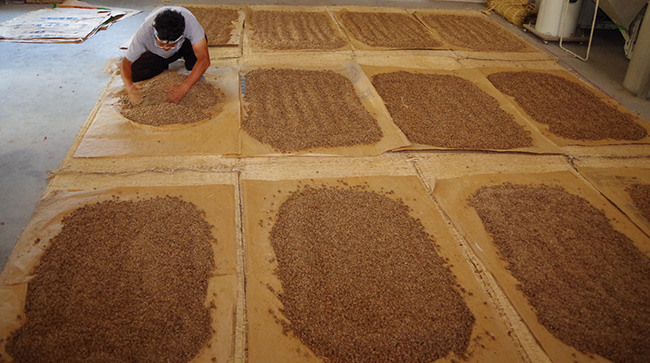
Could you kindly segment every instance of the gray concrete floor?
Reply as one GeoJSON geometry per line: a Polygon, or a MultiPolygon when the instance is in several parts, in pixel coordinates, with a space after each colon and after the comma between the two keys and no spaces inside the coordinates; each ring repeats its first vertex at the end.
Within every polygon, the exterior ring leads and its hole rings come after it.
{"type": "MultiPolygon", "coordinates": [[[[33,44],[0,42],[0,53],[2,57],[0,64],[0,270],[3,268],[23,229],[27,224],[47,184],[48,170],[58,168],[110,78],[102,72],[109,60],[124,55],[119,48],[137,29],[145,17],[157,6],[187,3],[198,4],[231,4],[235,2],[198,0],[163,2],[159,0],[115,0],[95,3],[142,10],[141,14],[116,23],[106,31],[101,31],[81,44],[33,44]]],[[[650,121],[650,101],[638,99],[625,90],[622,85],[628,62],[624,55],[622,36],[615,31],[600,32],[594,40],[591,57],[588,62],[583,62],[568,55],[553,43],[545,45],[532,34],[523,32],[493,13],[493,18],[534,45],[560,58],[560,64],[576,72],[631,110],[650,121]]],[[[388,6],[414,8],[485,9],[481,1],[428,1],[398,0],[318,1],[314,0],[282,1],[243,2],[245,4],[332,5],[388,6]]],[[[27,12],[52,6],[42,5],[8,4],[0,0],[0,23],[27,12]]],[[[586,53],[586,45],[570,45],[579,54],[586,53]]]]}

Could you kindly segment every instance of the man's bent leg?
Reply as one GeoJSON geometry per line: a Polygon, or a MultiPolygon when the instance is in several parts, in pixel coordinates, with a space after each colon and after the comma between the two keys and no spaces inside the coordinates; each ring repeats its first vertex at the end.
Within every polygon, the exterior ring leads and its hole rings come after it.
{"type": "MultiPolygon", "coordinates": [[[[185,62],[186,69],[191,71],[198,60],[195,54],[192,46],[190,41],[187,38],[179,50],[174,57],[176,57],[175,59],[183,58],[185,62]]],[[[205,38],[207,42],[207,34],[205,38]]]]}
{"type": "Polygon", "coordinates": [[[132,65],[132,78],[133,82],[137,82],[153,78],[168,69],[168,66],[171,61],[155,54],[147,51],[138,58],[132,65]]]}
{"type": "Polygon", "coordinates": [[[187,38],[177,53],[174,57],[178,57],[175,59],[183,58],[185,62],[185,66],[187,70],[192,70],[197,61],[197,58],[195,54],[190,41],[187,38]]]}

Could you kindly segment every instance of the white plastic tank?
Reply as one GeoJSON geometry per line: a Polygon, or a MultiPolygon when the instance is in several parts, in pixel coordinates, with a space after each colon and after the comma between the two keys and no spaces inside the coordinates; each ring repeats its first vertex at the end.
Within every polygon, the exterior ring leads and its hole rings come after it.
{"type": "Polygon", "coordinates": [[[553,37],[559,37],[561,33],[563,37],[571,37],[575,35],[582,5],[582,0],[540,0],[539,5],[537,19],[535,27],[536,31],[542,34],[553,37]],[[566,14],[565,26],[563,31],[562,24],[562,18],[565,6],[568,6],[566,14]]]}

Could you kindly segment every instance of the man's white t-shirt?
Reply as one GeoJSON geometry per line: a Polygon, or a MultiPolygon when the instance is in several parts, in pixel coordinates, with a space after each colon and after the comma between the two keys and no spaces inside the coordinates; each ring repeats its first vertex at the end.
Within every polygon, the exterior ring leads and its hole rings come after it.
{"type": "Polygon", "coordinates": [[[134,62],[143,54],[147,51],[149,51],[164,58],[168,58],[175,54],[182,45],[183,42],[189,40],[193,45],[204,39],[205,35],[204,31],[194,15],[188,10],[182,7],[163,7],[146,18],[144,22],[136,33],[127,51],[125,56],[129,61],[134,62]],[[157,15],[161,12],[168,9],[170,9],[181,13],[185,20],[184,39],[176,44],[172,49],[165,50],[157,46],[157,42],[154,34],[153,23],[157,15]]]}

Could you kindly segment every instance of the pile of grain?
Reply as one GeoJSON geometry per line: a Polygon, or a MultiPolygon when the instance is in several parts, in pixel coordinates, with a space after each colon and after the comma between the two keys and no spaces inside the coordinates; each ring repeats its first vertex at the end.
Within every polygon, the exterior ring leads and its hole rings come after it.
{"type": "Polygon", "coordinates": [[[420,74],[401,71],[375,75],[372,79],[372,83],[382,98],[395,122],[405,134],[411,142],[439,147],[467,149],[510,149],[532,146],[532,140],[530,133],[514,121],[513,116],[502,110],[496,100],[482,91],[471,82],[461,77],[450,75],[420,74]]]}
{"type": "Polygon", "coordinates": [[[638,124],[630,114],[624,113],[599,98],[591,91],[584,86],[559,76],[542,72],[524,71],[522,72],[502,72],[489,75],[488,79],[502,92],[514,98],[517,103],[537,122],[548,125],[551,133],[561,137],[573,140],[603,140],[607,139],[622,140],[638,140],[647,136],[647,132],[642,126],[638,124]]]}
{"type": "Polygon", "coordinates": [[[531,186],[506,184],[481,188],[468,200],[477,211],[501,256],[506,261],[513,276],[521,283],[520,288],[536,311],[538,320],[559,339],[583,352],[594,353],[616,362],[650,362],[650,258],[642,253],[629,238],[614,228],[603,211],[597,209],[584,199],[556,186],[531,186]]]}
{"type": "Polygon", "coordinates": [[[414,18],[408,14],[402,13],[380,13],[358,12],[345,12],[341,14],[342,24],[352,35],[355,38],[368,45],[378,47],[385,47],[405,49],[418,49],[439,47],[441,43],[435,40],[426,28],[414,18]]]}
{"type": "Polygon", "coordinates": [[[26,323],[11,334],[5,349],[18,362],[57,361],[61,362],[124,361],[157,362],[190,361],[211,336],[211,321],[209,308],[205,307],[208,279],[214,266],[211,244],[215,242],[210,227],[203,218],[203,212],[194,205],[175,197],[166,197],[137,201],[107,201],[81,207],[65,218],[61,232],[51,240],[29,285],[25,305],[26,323]]]}
{"type": "Polygon", "coordinates": [[[351,82],[343,75],[330,71],[318,71],[283,69],[259,69],[246,73],[244,98],[246,115],[242,122],[242,129],[255,138],[283,152],[296,151],[322,147],[350,146],[376,143],[382,138],[383,134],[376,121],[365,108],[357,96],[351,82]]]}
{"type": "Polygon", "coordinates": [[[400,362],[433,361],[452,352],[462,356],[467,348],[475,320],[455,286],[455,279],[436,251],[433,237],[427,234],[420,221],[411,217],[407,206],[378,193],[354,188],[307,188],[292,194],[281,206],[270,236],[278,263],[277,274],[282,283],[282,292],[278,295],[283,307],[281,311],[288,321],[285,326],[317,355],[333,362],[370,361],[393,361],[400,362]]]}
{"type": "Polygon", "coordinates": [[[650,221],[650,184],[634,184],[629,186],[625,189],[632,199],[635,206],[648,221],[650,221]]]}
{"type": "Polygon", "coordinates": [[[225,97],[221,91],[205,81],[199,81],[193,86],[180,103],[176,104],[167,101],[169,94],[164,91],[173,86],[180,85],[187,77],[175,72],[167,71],[158,76],[140,83],[143,87],[140,91],[143,98],[142,103],[135,105],[130,102],[126,94],[120,98],[121,113],[128,119],[137,123],[154,126],[160,126],[174,124],[191,124],[210,117],[210,113],[216,105],[224,101],[225,97]]]}
{"type": "Polygon", "coordinates": [[[231,34],[239,17],[239,13],[237,10],[217,7],[213,6],[183,6],[193,13],[203,28],[208,40],[208,45],[221,45],[228,44],[231,38],[231,34]]]}
{"type": "Polygon", "coordinates": [[[422,16],[423,21],[440,35],[444,41],[457,47],[466,48],[475,51],[508,52],[519,52],[527,50],[526,43],[513,34],[487,19],[477,16],[470,16],[447,14],[427,14],[422,16]]]}
{"type": "Polygon", "coordinates": [[[250,24],[253,31],[252,38],[261,48],[276,50],[303,49],[335,49],[343,47],[346,42],[336,30],[330,17],[327,13],[323,12],[254,11],[250,15],[250,24]]]}

